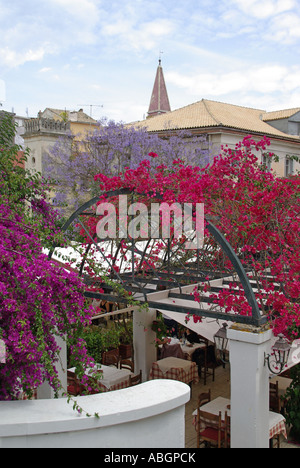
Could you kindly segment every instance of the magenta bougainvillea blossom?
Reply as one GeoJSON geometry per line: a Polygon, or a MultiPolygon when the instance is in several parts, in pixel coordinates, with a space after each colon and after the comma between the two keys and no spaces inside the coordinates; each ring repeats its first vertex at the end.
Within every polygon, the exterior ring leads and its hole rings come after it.
{"type": "Polygon", "coordinates": [[[42,247],[34,229],[21,215],[15,212],[2,200],[0,207],[0,257],[1,261],[0,276],[0,327],[3,340],[6,346],[6,364],[0,367],[0,400],[18,398],[22,392],[28,395],[46,380],[56,390],[60,389],[60,385],[55,368],[59,351],[55,336],[59,336],[65,339],[66,335],[73,354],[78,360],[79,368],[93,364],[87,355],[84,343],[80,338],[79,331],[90,322],[92,311],[85,306],[84,290],[83,285],[77,274],[67,271],[61,267],[49,261],[47,257],[42,251],[42,247]]]}
{"type": "Polygon", "coordinates": [[[49,183],[38,174],[31,174],[23,168],[29,152],[14,144],[15,126],[11,115],[3,112],[0,119],[0,149],[1,153],[0,164],[0,340],[5,352],[5,362],[0,362],[0,400],[18,398],[22,396],[30,397],[36,388],[47,380],[55,391],[61,390],[61,384],[57,377],[56,366],[59,352],[56,337],[66,339],[79,374],[83,375],[85,366],[93,363],[87,356],[84,342],[81,338],[83,327],[90,322],[91,310],[85,305],[84,288],[77,274],[70,272],[49,261],[42,249],[64,241],[59,227],[60,221],[58,214],[47,201],[49,190],[49,183]]]}

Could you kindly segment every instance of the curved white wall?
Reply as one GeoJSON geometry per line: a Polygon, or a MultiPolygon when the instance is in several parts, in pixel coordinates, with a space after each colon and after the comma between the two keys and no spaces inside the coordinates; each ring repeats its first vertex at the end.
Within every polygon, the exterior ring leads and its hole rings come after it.
{"type": "Polygon", "coordinates": [[[96,412],[100,415],[99,419],[93,417],[89,418],[84,415],[79,415],[73,410],[71,401],[68,405],[66,398],[43,400],[0,402],[0,448],[43,448],[47,447],[60,448],[184,448],[185,442],[185,405],[190,399],[190,390],[189,386],[181,382],[173,380],[152,380],[136,386],[116,391],[89,396],[78,397],[76,400],[83,409],[92,414],[96,412]]]}

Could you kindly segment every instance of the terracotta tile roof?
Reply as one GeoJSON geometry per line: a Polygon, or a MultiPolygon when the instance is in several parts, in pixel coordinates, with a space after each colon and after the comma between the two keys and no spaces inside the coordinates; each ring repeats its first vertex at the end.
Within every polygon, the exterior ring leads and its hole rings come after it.
{"type": "Polygon", "coordinates": [[[268,112],[267,111],[264,115],[263,113],[263,120],[266,121],[282,119],[288,118],[300,111],[300,110],[299,106],[298,108],[287,109],[283,110],[268,112]]]}
{"type": "Polygon", "coordinates": [[[67,118],[67,119],[72,122],[91,123],[96,123],[96,121],[81,109],[78,111],[72,111],[64,109],[46,108],[42,113],[43,116],[48,116],[53,119],[62,121],[65,114],[67,118]]]}
{"type": "Polygon", "coordinates": [[[202,99],[202,100],[192,104],[167,113],[144,120],[135,125],[147,127],[149,132],[156,132],[171,129],[184,129],[201,128],[205,129],[215,127],[224,127],[241,130],[250,133],[256,133],[273,136],[295,139],[299,139],[299,137],[294,135],[289,135],[280,131],[268,124],[263,120],[263,116],[267,114],[265,110],[249,108],[210,100],[202,99]]]}

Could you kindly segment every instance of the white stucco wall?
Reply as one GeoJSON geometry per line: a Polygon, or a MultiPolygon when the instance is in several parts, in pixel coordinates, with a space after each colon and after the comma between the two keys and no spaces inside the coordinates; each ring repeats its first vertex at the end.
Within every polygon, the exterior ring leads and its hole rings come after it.
{"type": "Polygon", "coordinates": [[[152,380],[130,388],[89,396],[78,397],[76,401],[86,411],[92,414],[98,412],[101,418],[89,417],[78,414],[72,407],[72,403],[68,404],[65,398],[43,400],[0,402],[0,448],[178,448],[185,448],[185,405],[190,399],[190,390],[189,386],[181,382],[173,380],[152,380]]]}
{"type": "MultiPolygon", "coordinates": [[[[266,148],[266,152],[272,152],[278,156],[279,160],[278,162],[274,161],[271,162],[271,167],[272,169],[278,177],[285,177],[285,161],[287,156],[295,156],[300,157],[300,149],[299,144],[288,140],[277,140],[271,138],[271,144],[266,148]]],[[[228,146],[229,148],[234,149],[236,144],[241,141],[242,141],[245,135],[241,134],[237,133],[217,133],[209,135],[209,138],[211,150],[214,155],[219,155],[221,145],[228,146]]],[[[295,161],[293,163],[293,174],[296,174],[300,169],[300,163],[295,161]]],[[[259,161],[261,162],[261,151],[257,152],[254,149],[253,153],[257,156],[259,161]]],[[[256,141],[260,141],[263,137],[257,136],[253,137],[256,141]]]]}

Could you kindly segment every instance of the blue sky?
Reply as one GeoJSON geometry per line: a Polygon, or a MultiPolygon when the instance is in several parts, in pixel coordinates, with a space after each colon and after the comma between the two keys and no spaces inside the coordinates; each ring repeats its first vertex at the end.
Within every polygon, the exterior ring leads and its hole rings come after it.
{"type": "Polygon", "coordinates": [[[0,40],[0,100],[5,110],[13,110],[19,115],[36,116],[38,111],[50,107],[74,110],[81,107],[95,118],[107,117],[116,121],[130,122],[143,119],[147,114],[158,61],[160,54],[172,110],[206,98],[270,111],[300,106],[300,0],[79,0],[0,0],[1,35],[0,40]]]}

